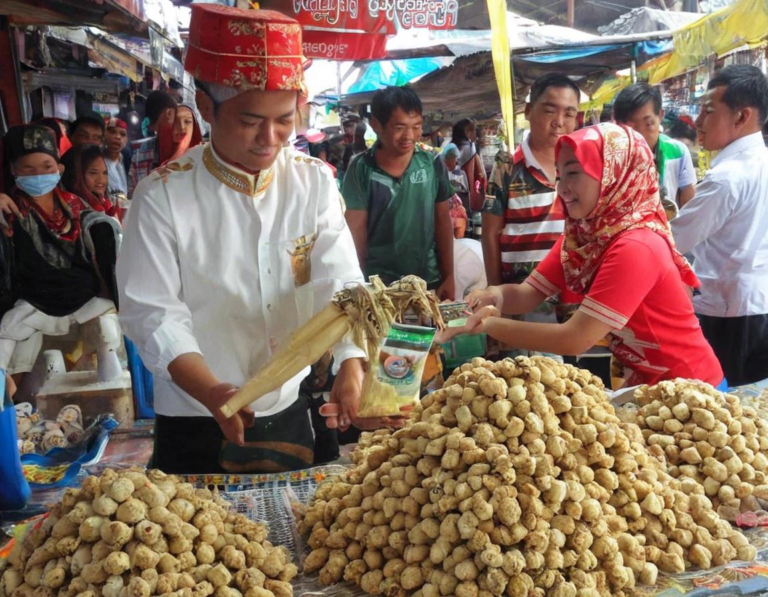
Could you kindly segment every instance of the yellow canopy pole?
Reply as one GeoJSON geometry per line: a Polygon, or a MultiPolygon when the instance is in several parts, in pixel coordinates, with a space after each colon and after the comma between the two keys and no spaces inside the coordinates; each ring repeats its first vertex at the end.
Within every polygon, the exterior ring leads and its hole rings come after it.
{"type": "Polygon", "coordinates": [[[506,0],[487,0],[488,13],[490,19],[492,35],[492,56],[501,105],[502,115],[506,130],[506,139],[508,148],[511,153],[515,148],[514,129],[513,75],[507,27],[506,0]]]}

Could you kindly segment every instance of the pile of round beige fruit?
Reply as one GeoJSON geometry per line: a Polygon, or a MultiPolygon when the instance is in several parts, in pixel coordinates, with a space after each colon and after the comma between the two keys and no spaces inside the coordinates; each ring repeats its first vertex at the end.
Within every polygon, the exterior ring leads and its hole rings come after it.
{"type": "Polygon", "coordinates": [[[520,358],[494,363],[477,358],[454,372],[442,389],[424,398],[408,428],[366,435],[354,455],[356,466],[333,482],[322,484],[299,526],[311,549],[304,563],[305,572],[318,572],[323,585],[345,580],[360,585],[368,594],[471,597],[510,596],[597,597],[622,595],[637,584],[654,585],[659,570],[672,573],[721,565],[735,559],[753,560],[755,551],[744,536],[716,513],[708,496],[698,493],[687,495],[661,462],[649,452],[639,427],[619,420],[599,380],[588,372],[544,358],[520,358]]]}
{"type": "Polygon", "coordinates": [[[118,473],[108,469],[100,476],[86,477],[81,489],[69,489],[41,525],[15,546],[8,558],[0,582],[0,597],[149,597],[154,594],[176,597],[292,597],[291,581],[298,571],[285,548],[274,547],[266,540],[267,532],[264,526],[230,510],[228,502],[206,489],[197,489],[159,471],[130,470],[118,473]]]}
{"type": "Polygon", "coordinates": [[[742,512],[763,510],[756,498],[768,499],[768,425],[751,406],[743,406],[736,396],[721,393],[706,383],[683,380],[663,381],[652,387],[643,386],[635,392],[636,405],[621,409],[619,414],[624,420],[639,425],[651,453],[666,461],[670,475],[680,480],[681,488],[688,494],[704,494],[712,499],[714,506],[722,517],[732,521],[742,512]]]}

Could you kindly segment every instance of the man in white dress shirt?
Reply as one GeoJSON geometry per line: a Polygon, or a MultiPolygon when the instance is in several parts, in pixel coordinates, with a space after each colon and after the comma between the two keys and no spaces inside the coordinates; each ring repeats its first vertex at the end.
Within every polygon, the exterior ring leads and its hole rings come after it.
{"type": "Polygon", "coordinates": [[[710,151],[719,151],[704,179],[697,187],[695,196],[671,223],[678,250],[694,256],[694,268],[701,282],[701,294],[694,297],[695,312],[699,315],[704,333],[719,358],[730,386],[755,382],[768,377],[768,153],[761,134],[762,127],[768,117],[768,81],[759,69],[748,65],[735,65],[722,68],[711,81],[696,123],[702,147],[710,151]]]}
{"type": "MultiPolygon", "coordinates": [[[[169,472],[271,472],[312,466],[314,446],[306,399],[299,396],[299,385],[308,370],[227,420],[219,410],[237,388],[260,370],[290,334],[328,304],[334,293],[350,282],[363,281],[352,238],[344,220],[342,200],[327,165],[285,146],[293,129],[297,103],[305,97],[299,24],[276,12],[232,9],[210,4],[194,4],[186,66],[198,81],[197,102],[202,115],[211,127],[211,143],[197,147],[143,180],[136,189],[118,268],[121,323],[155,377],[156,438],[153,465],[169,472]]],[[[351,343],[335,347],[335,360],[341,365],[331,399],[341,402],[341,426],[355,420],[363,373],[362,352],[351,343]]]]}

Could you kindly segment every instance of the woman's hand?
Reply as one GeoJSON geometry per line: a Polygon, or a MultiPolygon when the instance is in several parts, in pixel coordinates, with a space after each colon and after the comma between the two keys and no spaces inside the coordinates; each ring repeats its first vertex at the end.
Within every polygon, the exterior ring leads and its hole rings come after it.
{"type": "Polygon", "coordinates": [[[12,232],[12,228],[9,223],[9,216],[14,216],[21,218],[22,216],[16,204],[11,197],[4,193],[0,193],[0,211],[2,216],[0,219],[0,227],[8,237],[12,232]]]}
{"type": "Polygon", "coordinates": [[[484,307],[489,306],[496,307],[499,311],[502,309],[503,301],[502,291],[500,286],[489,286],[488,288],[471,292],[467,298],[467,302],[470,308],[475,311],[484,307]]]}
{"type": "Polygon", "coordinates": [[[498,317],[501,315],[500,310],[493,306],[485,306],[477,311],[468,318],[463,329],[463,333],[476,334],[485,332],[485,321],[491,317],[498,317]]]}

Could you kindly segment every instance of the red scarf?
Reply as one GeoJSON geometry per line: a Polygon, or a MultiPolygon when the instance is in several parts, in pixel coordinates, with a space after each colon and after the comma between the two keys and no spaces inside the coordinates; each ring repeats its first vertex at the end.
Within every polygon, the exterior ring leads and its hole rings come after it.
{"type": "Polygon", "coordinates": [[[107,195],[96,195],[96,194],[84,189],[80,189],[80,194],[94,211],[102,212],[109,216],[118,218],[122,222],[122,211],[118,204],[112,202],[107,195]]]}
{"type": "Polygon", "coordinates": [[[569,135],[561,137],[556,148],[556,154],[564,142],[569,144],[586,173],[601,181],[600,197],[593,211],[585,219],[577,220],[567,217],[565,224],[565,236],[561,255],[567,287],[578,294],[587,294],[607,248],[620,235],[628,230],[647,228],[660,235],[666,240],[684,283],[696,289],[700,284],[688,262],[676,249],[668,221],[660,200],[658,175],[655,167],[653,154],[641,135],[629,128],[610,123],[603,123],[595,126],[584,128],[569,135]]]}
{"type": "Polygon", "coordinates": [[[27,218],[34,213],[43,224],[55,235],[63,241],[74,242],[79,238],[81,231],[79,215],[84,206],[79,197],[56,188],[54,192],[54,202],[55,208],[53,214],[48,214],[31,198],[25,193],[18,189],[15,190],[13,197],[23,217],[27,218]]]}

